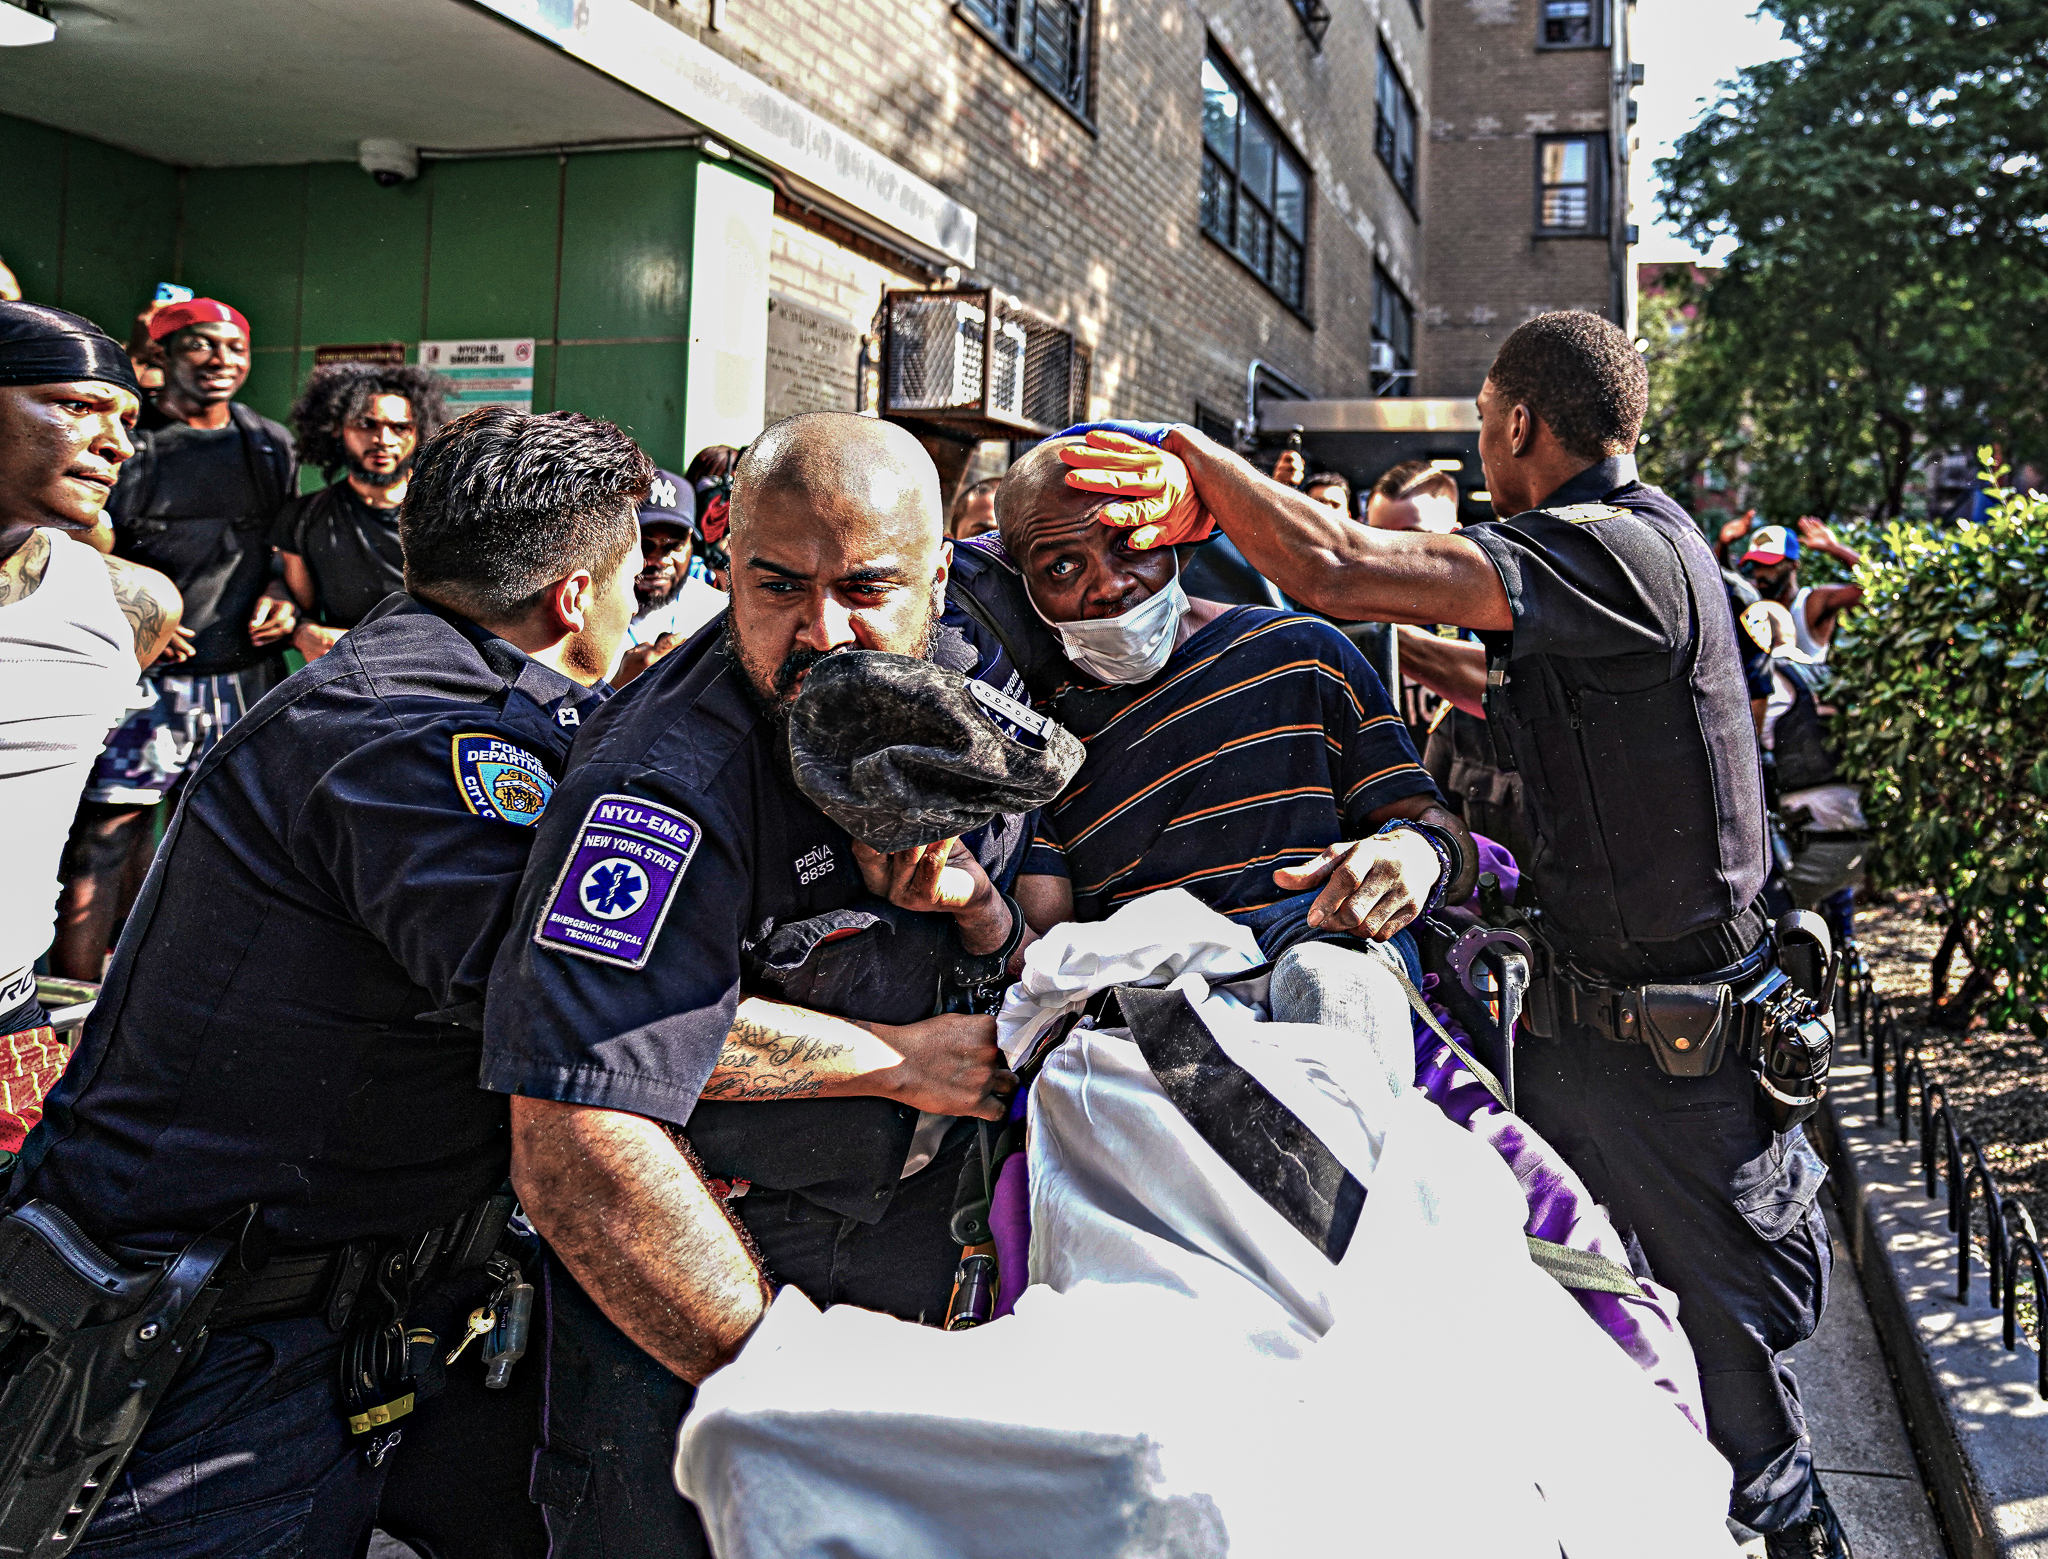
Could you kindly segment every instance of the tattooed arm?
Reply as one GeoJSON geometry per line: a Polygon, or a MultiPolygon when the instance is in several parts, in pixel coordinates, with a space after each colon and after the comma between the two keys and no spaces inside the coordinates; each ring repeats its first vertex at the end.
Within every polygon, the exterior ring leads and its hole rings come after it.
{"type": "Polygon", "coordinates": [[[104,560],[117,601],[133,632],[138,665],[145,670],[179,637],[181,652],[171,656],[173,660],[185,659],[191,652],[190,635],[179,635],[183,602],[179,591],[168,577],[154,569],[109,555],[104,560]]]}
{"type": "Polygon", "coordinates": [[[40,585],[47,568],[51,542],[41,529],[31,529],[0,561],[0,606],[15,604],[33,594],[40,585]]]}
{"type": "Polygon", "coordinates": [[[1016,1083],[994,1041],[994,1018],[945,1014],[907,1026],[861,1023],[751,996],[742,1001],[701,1099],[736,1102],[871,1095],[890,1098],[934,1113],[1000,1119],[1016,1083]]]}

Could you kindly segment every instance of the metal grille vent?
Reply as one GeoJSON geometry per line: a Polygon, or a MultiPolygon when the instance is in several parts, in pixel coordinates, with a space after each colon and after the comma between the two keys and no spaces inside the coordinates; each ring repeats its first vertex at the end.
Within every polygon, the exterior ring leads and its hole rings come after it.
{"type": "Polygon", "coordinates": [[[1057,431],[1085,417],[1089,356],[1068,331],[1015,300],[984,288],[886,292],[883,303],[884,367],[882,412],[952,424],[985,437],[1038,437],[1057,431]]]}

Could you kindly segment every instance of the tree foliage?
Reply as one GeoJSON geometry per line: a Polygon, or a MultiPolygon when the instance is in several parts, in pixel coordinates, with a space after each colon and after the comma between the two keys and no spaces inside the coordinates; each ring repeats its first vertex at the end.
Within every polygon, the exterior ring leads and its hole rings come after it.
{"type": "MultiPolygon", "coordinates": [[[[1936,0],[1763,0],[1762,12],[1781,21],[1797,55],[1744,70],[1659,166],[1665,213],[1700,248],[1727,237],[1736,245],[1667,369],[1675,425],[1660,438],[1740,459],[1765,512],[1898,518],[1915,472],[1929,452],[1984,443],[2040,449],[2048,428],[2048,176],[2048,18],[2041,0],[1990,0],[1971,6],[1936,0]]],[[[1654,446],[1661,476],[1676,474],[1654,446]]]]}
{"type": "Polygon", "coordinates": [[[1830,658],[1837,696],[1848,712],[1841,742],[1843,767],[1864,789],[1866,814],[1875,831],[1872,866],[1882,880],[1931,883],[1973,935],[1977,967],[2001,981],[1993,1022],[2027,1021],[2048,1038],[2048,868],[2048,497],[2003,491],[1983,524],[1889,525],[1883,540],[1887,558],[1866,561],[1856,574],[1866,593],[1860,611],[1837,636],[1830,658]]]}

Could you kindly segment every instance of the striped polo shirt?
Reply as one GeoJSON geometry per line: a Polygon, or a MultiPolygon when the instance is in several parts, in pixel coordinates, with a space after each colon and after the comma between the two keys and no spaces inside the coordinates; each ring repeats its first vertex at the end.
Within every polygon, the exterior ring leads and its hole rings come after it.
{"type": "Polygon", "coordinates": [[[1240,606],[1222,614],[1179,647],[1160,674],[1145,684],[1060,698],[1056,713],[1087,746],[1087,759],[1061,798],[1044,812],[1024,871],[1071,877],[1077,920],[1100,920],[1136,896],[1180,886],[1222,913],[1255,908],[1289,897],[1272,882],[1275,867],[1299,864],[1332,842],[1371,834],[1370,814],[1404,797],[1438,794],[1376,672],[1344,635],[1322,619],[1240,606]]]}

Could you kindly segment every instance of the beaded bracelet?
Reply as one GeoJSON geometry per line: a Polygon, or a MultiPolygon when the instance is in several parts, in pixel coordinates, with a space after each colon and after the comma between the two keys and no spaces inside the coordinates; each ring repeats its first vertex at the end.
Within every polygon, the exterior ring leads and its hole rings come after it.
{"type": "Polygon", "coordinates": [[[1414,832],[1427,842],[1438,859],[1440,872],[1420,913],[1425,915],[1433,913],[1442,907],[1454,873],[1450,844],[1437,836],[1443,831],[1410,819],[1395,819],[1384,824],[1376,831],[1375,838],[1398,830],[1414,832]]]}

